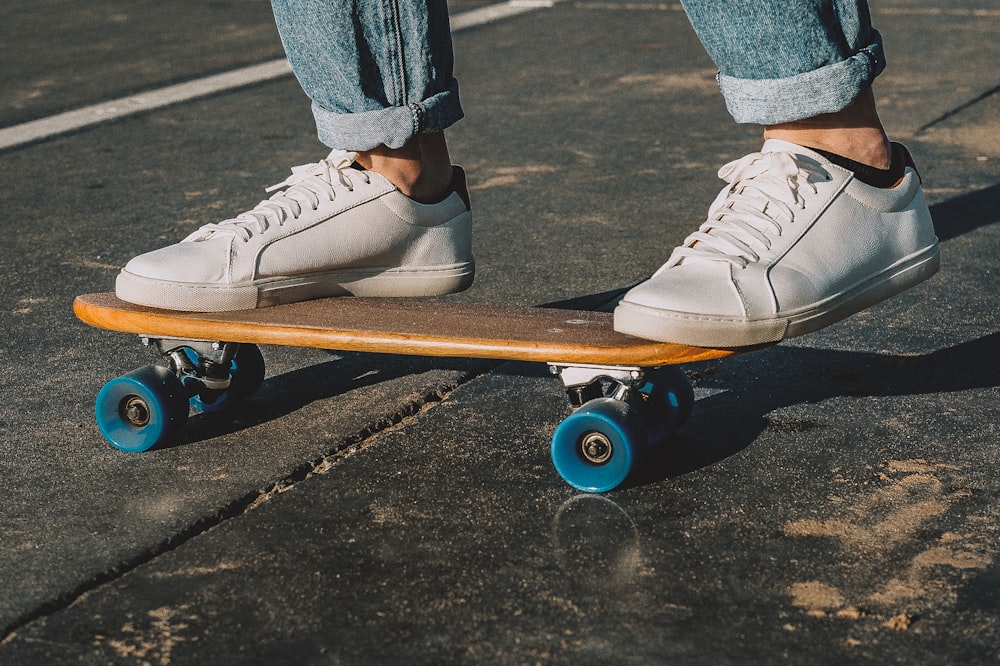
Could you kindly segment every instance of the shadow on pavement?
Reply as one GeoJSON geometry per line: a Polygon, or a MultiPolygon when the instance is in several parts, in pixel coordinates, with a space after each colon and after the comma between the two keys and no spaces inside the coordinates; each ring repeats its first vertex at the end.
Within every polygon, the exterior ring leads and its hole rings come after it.
{"type": "Polygon", "coordinates": [[[977,229],[1000,221],[1000,183],[992,186],[944,201],[931,207],[932,216],[937,234],[942,242],[965,234],[977,229]]]}
{"type": "MultiPolygon", "coordinates": [[[[220,414],[194,414],[177,440],[159,448],[173,448],[239,432],[261,424],[281,419],[312,403],[409,376],[435,371],[455,371],[476,375],[488,370],[491,364],[478,360],[393,356],[358,353],[344,353],[336,359],[267,378],[259,391],[248,400],[220,414]]],[[[374,420],[393,415],[371,412],[374,420]]],[[[434,396],[419,396],[415,394],[411,398],[432,400],[434,396]]],[[[404,412],[414,406],[399,404],[399,409],[404,412]]],[[[374,410],[375,404],[369,401],[368,408],[374,410]]],[[[348,403],[350,409],[356,407],[355,403],[348,403]]]]}
{"type": "MultiPolygon", "coordinates": [[[[714,464],[747,448],[766,430],[805,432],[822,426],[813,421],[775,418],[767,416],[778,410],[800,404],[817,403],[839,397],[898,397],[914,395],[955,393],[967,390],[1000,386],[1000,378],[992,361],[1000,357],[1000,332],[925,355],[900,355],[848,352],[779,346],[749,356],[737,375],[748,378],[739,390],[728,390],[699,400],[689,423],[648,467],[645,475],[634,480],[637,486],[683,475],[714,464]]],[[[696,385],[712,388],[712,376],[700,376],[696,385]]]]}

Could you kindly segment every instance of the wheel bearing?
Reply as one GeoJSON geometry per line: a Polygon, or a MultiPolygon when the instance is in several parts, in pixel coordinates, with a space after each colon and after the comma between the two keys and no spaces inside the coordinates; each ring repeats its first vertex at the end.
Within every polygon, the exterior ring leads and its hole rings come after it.
{"type": "Polygon", "coordinates": [[[149,424],[151,413],[149,406],[142,397],[135,395],[131,395],[122,400],[120,411],[121,416],[124,421],[136,427],[143,427],[149,424]]]}
{"type": "Polygon", "coordinates": [[[595,465],[602,465],[607,463],[613,456],[613,445],[610,439],[603,433],[596,431],[591,431],[584,434],[581,438],[579,445],[580,452],[584,460],[589,463],[595,465]]]}

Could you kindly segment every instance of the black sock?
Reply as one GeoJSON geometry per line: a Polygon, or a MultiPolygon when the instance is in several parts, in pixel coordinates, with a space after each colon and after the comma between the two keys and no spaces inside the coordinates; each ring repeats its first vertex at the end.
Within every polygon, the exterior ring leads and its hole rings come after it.
{"type": "Polygon", "coordinates": [[[884,170],[860,163],[845,157],[827,151],[811,148],[816,152],[822,155],[835,164],[852,171],[859,180],[874,187],[885,188],[893,187],[904,176],[906,167],[916,168],[912,158],[904,146],[898,143],[891,143],[892,152],[890,167],[884,170]]]}

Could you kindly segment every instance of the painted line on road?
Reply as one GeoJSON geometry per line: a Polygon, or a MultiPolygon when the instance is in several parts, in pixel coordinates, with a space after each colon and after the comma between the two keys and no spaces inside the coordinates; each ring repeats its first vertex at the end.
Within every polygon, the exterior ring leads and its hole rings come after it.
{"type": "Polygon", "coordinates": [[[539,9],[552,7],[561,0],[509,0],[509,1],[464,12],[451,17],[451,28],[453,33],[499,21],[514,16],[539,9]]]}
{"type": "MultiPolygon", "coordinates": [[[[184,102],[265,82],[290,75],[292,71],[286,59],[282,58],[250,66],[93,105],[5,128],[0,129],[0,150],[7,149],[44,140],[95,125],[184,102]]],[[[504,2],[457,14],[451,18],[452,33],[496,22],[514,16],[539,9],[552,7],[558,0],[510,0],[504,2]]]]}
{"type": "Polygon", "coordinates": [[[38,141],[74,131],[79,129],[224,91],[233,90],[288,75],[291,70],[285,58],[269,62],[125,97],[32,121],[0,130],[0,150],[38,141]]]}

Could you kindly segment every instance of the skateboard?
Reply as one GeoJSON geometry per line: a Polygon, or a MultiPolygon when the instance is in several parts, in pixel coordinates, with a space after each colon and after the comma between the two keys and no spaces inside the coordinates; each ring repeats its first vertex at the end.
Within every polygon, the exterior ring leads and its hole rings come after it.
{"type": "Polygon", "coordinates": [[[554,468],[569,485],[586,492],[604,492],[619,486],[640,463],[643,455],[667,440],[688,417],[695,401],[691,385],[677,364],[721,358],[739,351],[650,342],[614,332],[611,313],[601,312],[398,299],[330,298],[244,311],[200,313],[161,310],[128,304],[109,292],[77,296],[73,310],[81,321],[98,328],[139,335],[144,344],[157,348],[167,365],[148,365],[109,381],[98,393],[95,410],[98,427],[109,444],[128,452],[141,452],[167,442],[183,428],[191,410],[220,413],[252,395],[265,380],[265,363],[257,345],[284,345],[343,351],[542,362],[561,378],[573,410],[556,428],[550,445],[554,468]]]}

